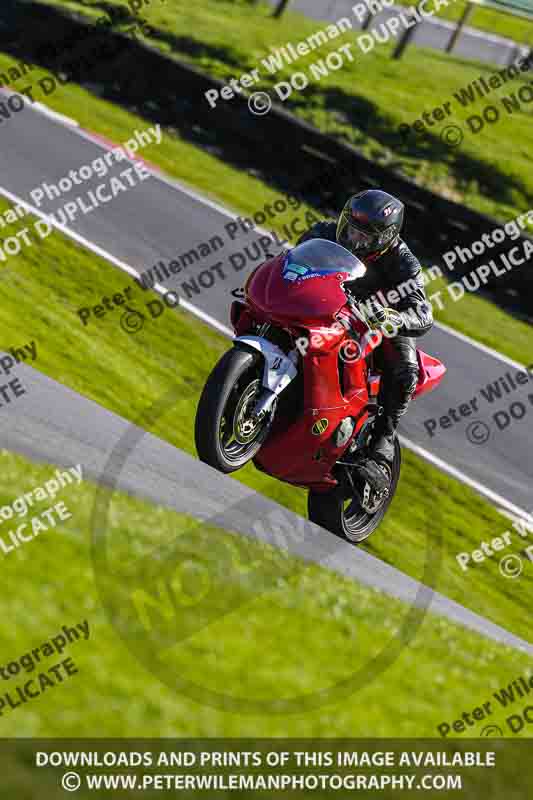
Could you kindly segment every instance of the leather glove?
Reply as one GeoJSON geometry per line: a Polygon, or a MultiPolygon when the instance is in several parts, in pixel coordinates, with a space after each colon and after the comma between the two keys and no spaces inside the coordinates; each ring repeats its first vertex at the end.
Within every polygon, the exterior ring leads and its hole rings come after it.
{"type": "Polygon", "coordinates": [[[398,330],[402,328],[404,324],[404,321],[401,313],[394,309],[382,307],[374,307],[371,312],[366,315],[367,323],[372,330],[379,330],[390,331],[394,329],[398,330]]]}

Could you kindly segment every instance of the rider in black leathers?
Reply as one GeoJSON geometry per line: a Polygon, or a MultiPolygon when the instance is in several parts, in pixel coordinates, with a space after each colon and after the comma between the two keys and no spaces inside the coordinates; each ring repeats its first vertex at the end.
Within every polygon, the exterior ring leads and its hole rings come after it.
{"type": "Polygon", "coordinates": [[[322,238],[337,242],[348,249],[365,264],[368,273],[353,284],[358,299],[364,301],[380,292],[379,299],[387,302],[376,302],[370,320],[375,329],[394,320],[394,326],[401,331],[393,337],[385,336],[376,353],[381,352],[384,374],[379,401],[384,413],[376,419],[368,459],[390,468],[394,457],[394,437],[400,419],[406,412],[418,381],[419,371],[415,338],[424,334],[431,328],[433,321],[431,305],[427,300],[419,262],[399,235],[403,223],[404,205],[396,198],[380,190],[371,189],[360,193],[349,199],[336,222],[319,221],[300,237],[298,244],[312,238],[322,238]]]}

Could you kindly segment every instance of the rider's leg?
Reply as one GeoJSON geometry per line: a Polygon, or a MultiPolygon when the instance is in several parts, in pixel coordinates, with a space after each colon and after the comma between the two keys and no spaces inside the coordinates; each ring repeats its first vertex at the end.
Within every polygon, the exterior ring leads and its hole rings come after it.
{"type": "Polygon", "coordinates": [[[416,342],[414,338],[399,335],[393,338],[385,338],[380,348],[384,366],[382,382],[379,398],[379,403],[383,406],[384,412],[376,421],[369,456],[379,463],[391,464],[394,457],[394,435],[398,426],[400,418],[405,414],[417,385],[419,374],[419,368],[416,347],[416,342]]]}

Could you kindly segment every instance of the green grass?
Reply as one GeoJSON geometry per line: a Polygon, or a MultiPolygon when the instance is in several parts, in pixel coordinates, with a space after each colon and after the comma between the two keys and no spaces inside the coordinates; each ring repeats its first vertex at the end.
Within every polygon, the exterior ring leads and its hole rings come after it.
{"type": "MultiPolygon", "coordinates": [[[[178,402],[149,431],[189,453],[194,453],[192,428],[197,400],[208,373],[229,343],[183,312],[167,311],[136,335],[128,335],[120,328],[120,312],[114,311],[83,328],[75,310],[133,284],[126,276],[55,232],[38,247],[27,248],[3,269],[0,349],[37,341],[39,370],[134,423],[145,409],[171,389],[178,391],[178,402]]],[[[529,662],[518,653],[506,652],[468,634],[468,647],[453,626],[439,622],[429,645],[425,626],[408,652],[413,660],[386,673],[386,683],[375,682],[354,699],[305,717],[244,719],[178,705],[179,725],[175,717],[176,699],[163,690],[163,708],[146,698],[128,707],[125,717],[117,712],[131,694],[130,671],[120,674],[119,699],[112,700],[100,683],[118,670],[100,666],[100,652],[90,654],[90,665],[102,676],[95,684],[104,705],[115,712],[109,723],[109,735],[125,725],[130,733],[189,734],[283,733],[317,735],[377,735],[431,733],[429,724],[419,729],[417,713],[392,725],[386,713],[370,723],[355,720],[362,701],[376,707],[389,686],[431,674],[431,689],[417,700],[421,719],[445,719],[482,699],[529,662]],[[453,660],[444,669],[442,642],[453,660]],[[435,712],[426,714],[439,697],[435,712]],[[145,724],[150,716],[154,727],[145,724]]],[[[437,590],[526,639],[529,634],[528,594],[531,590],[531,575],[510,583],[499,576],[496,563],[485,563],[463,574],[454,557],[503,532],[507,522],[475,494],[406,451],[399,491],[383,526],[368,544],[368,550],[411,576],[434,583],[437,590]]],[[[208,657],[219,648],[231,654],[241,637],[245,640],[227,669],[236,669],[235,687],[257,677],[259,696],[268,696],[274,675],[283,674],[284,685],[289,693],[336,675],[368,645],[353,649],[354,612],[364,602],[364,591],[315,567],[307,568],[290,591],[285,585],[272,601],[253,600],[251,609],[259,608],[253,636],[246,632],[244,619],[225,619],[217,625],[218,634],[200,633],[189,646],[208,657]],[[317,641],[300,649],[313,655],[307,673],[286,664],[260,623],[266,616],[280,623],[280,653],[299,653],[294,632],[317,631],[317,641]],[[268,643],[266,666],[258,668],[256,639],[268,643]],[[345,654],[339,663],[325,664],[336,647],[345,654]],[[290,622],[293,612],[304,616],[290,622]]],[[[7,636],[16,607],[20,618],[27,608],[36,608],[32,591],[53,609],[39,623],[40,631],[57,628],[56,604],[72,619],[82,607],[101,620],[94,597],[87,589],[91,572],[87,560],[87,514],[91,491],[76,500],[77,518],[64,527],[73,534],[64,538],[65,552],[59,553],[44,536],[6,559],[6,588],[9,570],[19,557],[26,564],[23,586],[18,569],[9,579],[20,589],[7,590],[4,627],[7,636]],[[63,588],[75,584],[69,596],[63,588]],[[26,572],[37,570],[31,580],[26,572]]],[[[136,501],[118,500],[111,519],[117,529],[110,538],[118,545],[134,531],[167,532],[175,525],[174,517],[136,501]]],[[[305,492],[278,482],[249,466],[235,475],[242,483],[305,516],[305,492]]],[[[6,453],[1,478],[6,496],[38,483],[42,468],[28,466],[6,453]]],[[[61,724],[66,736],[78,722],[76,713],[59,722],[49,713],[42,724],[53,734],[61,724]]],[[[362,623],[379,618],[383,605],[365,601],[362,623]]],[[[96,621],[98,639],[106,652],[114,633],[96,621]]],[[[130,306],[141,310],[149,295],[135,287],[130,306]]],[[[96,718],[90,711],[78,733],[95,732],[96,718]]],[[[42,719],[30,717],[21,733],[36,732],[42,719]]],[[[388,700],[399,714],[401,705],[395,693],[388,700]]],[[[180,664],[186,677],[190,666],[186,653],[180,664]]],[[[222,685],[230,685],[230,677],[221,666],[222,685]]],[[[388,630],[395,630],[397,618],[392,611],[388,630]]],[[[83,690],[86,705],[95,686],[83,690]]]]}
{"type": "MultiPolygon", "coordinates": [[[[59,494],[73,518],[3,557],[2,664],[12,661],[60,632],[61,626],[89,621],[89,639],[72,642],[60,657],[70,656],[80,672],[24,706],[5,713],[0,719],[0,735],[61,737],[164,736],[436,736],[436,725],[459,717],[512,679],[531,671],[531,659],[429,614],[412,641],[384,673],[367,665],[372,657],[390,653],[407,611],[403,604],[321,568],[289,560],[279,565],[266,547],[247,542],[243,560],[261,560],[261,569],[254,570],[252,584],[228,566],[228,553],[243,547],[240,538],[216,529],[208,529],[170,511],[121,493],[112,494],[107,527],[110,572],[105,574],[99,561],[95,578],[90,553],[94,487],[88,482],[66,488],[59,494]],[[133,594],[141,588],[158,602],[157,578],[175,578],[183,553],[191,553],[194,564],[208,563],[210,626],[200,628],[203,605],[184,605],[177,594],[176,611],[168,619],[148,606],[148,623],[133,608],[133,594]],[[312,711],[304,706],[294,714],[249,709],[251,704],[321,692],[348,678],[362,668],[370,682],[354,693],[334,688],[327,704],[312,711]],[[243,708],[227,713],[207,698],[208,691],[241,700],[243,708]],[[203,689],[193,694],[180,685],[187,680],[203,689]],[[257,573],[261,574],[265,591],[257,590],[257,573]],[[103,589],[104,605],[96,588],[103,589]],[[116,625],[128,634],[120,637],[116,625]]],[[[53,468],[1,451],[0,501],[3,506],[51,477],[53,468]]],[[[194,576],[183,597],[195,594],[194,576]]],[[[54,656],[40,663],[46,668],[60,660],[54,656]]],[[[0,536],[10,526],[4,521],[0,536]]]]}
{"type": "MultiPolygon", "coordinates": [[[[467,22],[468,26],[502,36],[523,44],[531,44],[533,40],[533,16],[529,20],[496,8],[476,3],[467,22]]],[[[46,0],[50,5],[63,6],[70,9],[77,10],[83,6],[85,12],[91,15],[98,12],[100,5],[97,0],[46,0]]],[[[435,17],[451,21],[458,21],[462,16],[466,3],[461,0],[457,0],[446,7],[442,6],[435,17]]],[[[139,15],[144,16],[149,13],[149,7],[152,3],[148,2],[147,7],[139,9],[139,15]]],[[[397,0],[397,5],[414,5],[408,0],[397,0]]],[[[116,0],[112,0],[108,4],[118,5],[127,5],[116,0]]],[[[265,6],[266,10],[271,11],[271,7],[265,6]]],[[[530,11],[533,15],[533,6],[530,11]]],[[[154,4],[158,0],[152,0],[154,4]]]]}
{"type": "MultiPolygon", "coordinates": [[[[400,61],[390,60],[392,45],[377,45],[368,55],[353,46],[354,61],[318,81],[314,80],[303,92],[294,91],[283,107],[319,128],[352,144],[371,159],[403,172],[434,191],[503,220],[516,216],[533,205],[533,175],[530,151],[525,144],[529,137],[531,111],[526,104],[511,116],[504,111],[497,97],[520,88],[518,80],[508,84],[464,110],[453,97],[453,93],[481,75],[487,76],[495,70],[488,65],[464,61],[440,52],[410,47],[400,61]],[[422,141],[401,134],[398,129],[402,123],[412,124],[425,111],[430,111],[446,101],[452,101],[452,116],[437,125],[436,133],[422,141]],[[499,105],[502,115],[498,124],[488,125],[477,135],[470,133],[465,124],[465,118],[493,102],[499,105]],[[465,136],[460,148],[450,148],[441,141],[439,133],[449,123],[463,125],[465,136]],[[438,79],[428,81],[429,74],[438,79]]],[[[272,19],[268,6],[253,7],[224,0],[201,0],[193,5],[171,0],[161,3],[154,0],[142,13],[156,31],[151,42],[163,51],[222,79],[227,79],[260,66],[261,83],[252,88],[272,90],[275,82],[288,79],[295,69],[304,70],[344,42],[354,42],[354,31],[337,38],[273,76],[266,75],[260,61],[272,48],[304,39],[323,25],[291,11],[279,21],[272,19]]],[[[96,3],[90,10],[94,17],[100,15],[105,5],[96,3]]],[[[88,13],[87,7],[70,1],[67,7],[88,13]]],[[[59,104],[60,90],[53,98],[54,107],[59,104]]],[[[66,5],[63,1],[56,0],[53,5],[66,5]]],[[[111,0],[108,5],[121,5],[111,0]]]]}

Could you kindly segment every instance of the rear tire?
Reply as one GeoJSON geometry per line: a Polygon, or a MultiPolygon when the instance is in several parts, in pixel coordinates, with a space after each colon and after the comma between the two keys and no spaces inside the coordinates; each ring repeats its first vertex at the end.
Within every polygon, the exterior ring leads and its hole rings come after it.
{"type": "Polygon", "coordinates": [[[198,405],[195,422],[195,443],[200,460],[222,472],[229,473],[242,467],[255,456],[268,434],[271,420],[268,416],[255,427],[252,418],[246,414],[261,388],[262,363],[261,354],[234,347],[223,356],[211,372],[202,392],[198,405]],[[235,438],[236,427],[239,435],[235,438]]]}
{"type": "Polygon", "coordinates": [[[399,479],[401,466],[401,449],[396,436],[395,441],[395,453],[392,468],[392,477],[389,495],[374,513],[368,513],[361,506],[358,498],[352,495],[348,496],[346,490],[340,485],[329,492],[316,492],[311,490],[308,495],[308,515],[310,520],[338,536],[356,544],[365,540],[373,533],[382,521],[395,494],[399,479]],[[350,507],[346,507],[347,501],[351,501],[350,507]]]}

